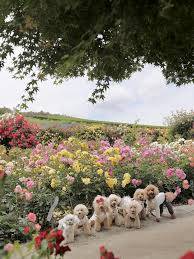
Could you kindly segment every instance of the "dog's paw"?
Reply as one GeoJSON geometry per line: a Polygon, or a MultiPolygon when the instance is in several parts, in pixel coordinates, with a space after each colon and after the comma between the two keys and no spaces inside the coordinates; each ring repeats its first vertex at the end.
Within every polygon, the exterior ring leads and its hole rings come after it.
{"type": "Polygon", "coordinates": [[[156,222],[160,222],[160,219],[156,218],[156,222]]]}

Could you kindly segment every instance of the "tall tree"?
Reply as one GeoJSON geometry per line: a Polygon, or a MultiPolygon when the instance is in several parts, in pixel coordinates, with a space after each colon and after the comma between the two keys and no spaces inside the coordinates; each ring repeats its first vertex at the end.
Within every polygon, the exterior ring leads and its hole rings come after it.
{"type": "Polygon", "coordinates": [[[128,78],[135,72],[141,70],[146,63],[161,67],[163,73],[168,83],[172,82],[178,85],[186,84],[193,81],[194,72],[193,59],[194,42],[193,37],[193,20],[194,0],[93,0],[0,0],[0,67],[3,67],[8,56],[12,57],[13,63],[9,70],[17,77],[31,76],[31,80],[26,89],[29,95],[29,100],[33,100],[33,93],[38,90],[37,82],[50,76],[58,82],[65,78],[69,78],[87,75],[88,79],[96,81],[96,87],[89,101],[95,102],[99,98],[104,98],[104,92],[109,86],[110,81],[118,82],[128,78]]]}

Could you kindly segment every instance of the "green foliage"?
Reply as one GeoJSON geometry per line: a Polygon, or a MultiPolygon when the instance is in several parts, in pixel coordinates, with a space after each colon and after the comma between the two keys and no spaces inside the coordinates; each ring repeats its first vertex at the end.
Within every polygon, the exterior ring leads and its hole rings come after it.
{"type": "Polygon", "coordinates": [[[6,114],[7,113],[11,113],[12,112],[11,109],[5,107],[1,107],[3,108],[0,108],[0,115],[6,114]]]}
{"type": "Polygon", "coordinates": [[[23,78],[28,75],[32,78],[26,88],[28,96],[23,96],[23,101],[34,101],[33,95],[38,91],[37,81],[45,80],[49,75],[59,83],[62,79],[87,75],[88,79],[96,81],[96,87],[89,101],[95,103],[97,99],[102,99],[111,81],[118,82],[130,77],[135,72],[141,70],[146,63],[161,67],[164,75],[168,81],[179,85],[188,83],[193,81],[193,69],[192,62],[193,50],[192,29],[194,24],[192,11],[194,7],[194,2],[190,0],[185,1],[175,0],[140,1],[132,0],[106,0],[102,1],[84,0],[60,0],[56,1],[22,0],[0,0],[0,38],[2,39],[0,49],[0,67],[4,67],[7,56],[11,55],[13,63],[9,70],[17,77],[23,78]]]}
{"type": "Polygon", "coordinates": [[[172,138],[175,138],[176,136],[181,137],[187,139],[193,138],[194,120],[194,111],[187,112],[187,111],[182,110],[180,111],[175,112],[177,113],[172,113],[172,115],[166,119],[168,124],[170,127],[169,133],[172,138]]]}

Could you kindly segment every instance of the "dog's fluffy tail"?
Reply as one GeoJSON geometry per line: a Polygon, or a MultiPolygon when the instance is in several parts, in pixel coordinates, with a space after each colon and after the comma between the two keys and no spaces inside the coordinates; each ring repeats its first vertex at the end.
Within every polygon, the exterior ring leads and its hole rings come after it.
{"type": "Polygon", "coordinates": [[[175,190],[174,194],[173,192],[167,192],[165,193],[166,201],[170,202],[174,201],[178,194],[175,190]]]}

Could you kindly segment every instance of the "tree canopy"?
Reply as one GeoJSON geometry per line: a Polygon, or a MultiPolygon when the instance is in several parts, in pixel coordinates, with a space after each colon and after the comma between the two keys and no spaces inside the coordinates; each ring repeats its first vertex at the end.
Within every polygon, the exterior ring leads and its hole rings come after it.
{"type": "Polygon", "coordinates": [[[0,68],[4,67],[6,59],[11,56],[13,63],[9,69],[16,77],[23,78],[30,75],[31,80],[26,89],[29,95],[29,100],[33,100],[33,93],[38,90],[37,82],[50,76],[58,82],[66,78],[70,78],[87,75],[88,79],[96,81],[96,87],[89,101],[95,102],[99,98],[104,98],[104,93],[111,81],[119,82],[130,77],[135,72],[140,70],[148,63],[160,67],[168,83],[173,83],[180,85],[192,82],[194,73],[193,64],[193,28],[194,20],[193,16],[194,0],[92,0],[0,0],[0,68]]]}

